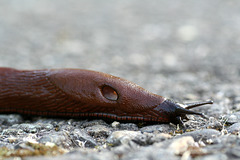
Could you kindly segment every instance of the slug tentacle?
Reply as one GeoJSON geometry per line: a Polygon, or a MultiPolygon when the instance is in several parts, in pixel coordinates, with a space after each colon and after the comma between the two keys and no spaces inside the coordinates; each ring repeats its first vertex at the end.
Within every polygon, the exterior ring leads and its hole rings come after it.
{"type": "Polygon", "coordinates": [[[189,109],[194,108],[200,106],[208,104],[213,104],[213,101],[212,100],[208,100],[203,102],[198,102],[186,104],[185,103],[186,107],[184,108],[189,109]]]}

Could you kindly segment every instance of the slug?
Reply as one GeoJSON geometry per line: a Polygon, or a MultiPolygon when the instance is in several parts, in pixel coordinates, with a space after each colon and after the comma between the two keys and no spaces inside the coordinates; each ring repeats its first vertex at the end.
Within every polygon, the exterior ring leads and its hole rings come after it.
{"type": "Polygon", "coordinates": [[[0,68],[0,113],[15,113],[27,115],[51,116],[58,117],[88,118],[102,118],[123,121],[136,121],[149,122],[166,123],[183,124],[182,120],[188,114],[200,115],[204,118],[204,114],[189,110],[190,109],[201,105],[212,104],[212,101],[208,101],[189,104],[180,104],[161,96],[154,94],[131,82],[124,79],[100,72],[80,69],[61,69],[39,70],[19,70],[8,68],[0,68]]]}

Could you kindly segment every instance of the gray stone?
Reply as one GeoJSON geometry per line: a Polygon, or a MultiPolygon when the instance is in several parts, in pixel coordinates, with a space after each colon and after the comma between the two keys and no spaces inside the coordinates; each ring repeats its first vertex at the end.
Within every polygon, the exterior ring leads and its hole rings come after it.
{"type": "Polygon", "coordinates": [[[163,149],[154,146],[151,146],[147,147],[143,147],[137,150],[129,152],[121,158],[123,159],[121,160],[129,160],[133,159],[142,160],[150,160],[148,159],[154,160],[165,159],[167,158],[169,160],[179,160],[180,158],[173,154],[173,153],[163,149]]]}
{"type": "Polygon", "coordinates": [[[80,129],[74,129],[72,133],[71,132],[71,137],[74,144],[76,144],[76,147],[88,147],[92,148],[96,146],[97,144],[93,138],[84,131],[86,130],[80,129]]]}
{"type": "Polygon", "coordinates": [[[190,132],[187,132],[181,135],[176,137],[176,138],[186,136],[191,136],[193,137],[195,141],[201,141],[199,140],[206,142],[208,142],[206,141],[212,139],[221,135],[222,134],[218,131],[213,129],[203,129],[201,130],[194,131],[190,132]]]}
{"type": "Polygon", "coordinates": [[[164,141],[168,139],[172,138],[172,136],[168,134],[162,133],[143,133],[147,135],[148,139],[147,144],[151,144],[164,141]]]}
{"type": "Polygon", "coordinates": [[[47,134],[45,133],[42,137],[41,135],[41,139],[40,137],[38,141],[40,143],[44,143],[44,144],[48,142],[50,142],[62,147],[68,149],[76,147],[76,144],[73,144],[72,139],[70,137],[70,133],[65,131],[60,131],[58,132],[52,131],[47,134]]]}
{"type": "Polygon", "coordinates": [[[2,115],[1,113],[0,118],[0,124],[3,125],[11,125],[21,123],[23,122],[23,120],[22,116],[14,114],[6,115],[2,115]]]}
{"type": "Polygon", "coordinates": [[[90,135],[94,137],[107,137],[111,134],[112,130],[113,129],[104,125],[93,125],[95,126],[90,126],[85,128],[85,131],[90,135]]]}
{"type": "Polygon", "coordinates": [[[167,133],[175,131],[175,127],[171,125],[167,124],[163,124],[159,125],[154,125],[146,126],[140,129],[141,133],[142,132],[152,133],[157,131],[161,133],[167,133]]]}
{"type": "Polygon", "coordinates": [[[240,127],[240,123],[236,123],[234,124],[233,124],[227,128],[228,133],[239,135],[240,127]]]}
{"type": "Polygon", "coordinates": [[[2,131],[2,135],[13,135],[11,136],[16,135],[23,134],[23,130],[22,130],[15,128],[8,128],[10,129],[5,129],[2,131]]]}
{"type": "Polygon", "coordinates": [[[240,140],[238,136],[234,135],[227,134],[229,135],[223,135],[213,138],[212,139],[212,144],[219,144],[226,145],[230,144],[231,145],[237,143],[237,144],[239,143],[240,145],[240,140]]]}
{"type": "Polygon", "coordinates": [[[222,153],[215,153],[217,154],[208,155],[200,157],[198,157],[194,160],[228,160],[229,159],[228,156],[222,153]]]}
{"type": "Polygon", "coordinates": [[[16,125],[17,128],[22,130],[27,133],[35,133],[39,131],[40,131],[41,127],[42,129],[41,125],[37,124],[33,124],[21,123],[23,124],[16,125]]]}
{"type": "Polygon", "coordinates": [[[159,133],[141,133],[138,131],[128,131],[124,130],[122,131],[116,131],[114,132],[108,137],[107,142],[115,146],[117,145],[124,144],[129,144],[131,141],[139,145],[143,146],[150,145],[154,143],[161,142],[170,138],[171,138],[171,136],[167,134],[159,133]]]}
{"type": "Polygon", "coordinates": [[[225,117],[224,115],[224,119],[226,119],[226,123],[230,124],[239,123],[240,123],[240,112],[234,112],[236,113],[226,115],[225,117]]]}
{"type": "MultiPolygon", "coordinates": [[[[108,159],[111,160],[119,160],[117,156],[110,152],[99,152],[88,150],[75,150],[77,151],[70,152],[66,154],[60,156],[56,156],[55,155],[54,160],[87,160],[104,160],[108,159]]],[[[46,157],[41,156],[37,157],[30,157],[24,158],[27,160],[51,160],[54,158],[52,157],[46,157]]]]}
{"type": "Polygon", "coordinates": [[[228,148],[228,151],[225,153],[231,158],[240,158],[240,152],[239,145],[238,147],[228,148]]]}
{"type": "Polygon", "coordinates": [[[208,122],[206,122],[206,124],[204,126],[205,128],[209,128],[218,130],[222,130],[224,125],[224,124],[220,122],[217,118],[211,117],[210,116],[208,122]]]}
{"type": "Polygon", "coordinates": [[[88,127],[90,127],[96,125],[101,125],[108,126],[108,124],[104,121],[100,119],[101,120],[96,120],[88,121],[82,124],[82,126],[83,128],[88,127]]]}
{"type": "Polygon", "coordinates": [[[138,130],[138,126],[136,124],[132,123],[120,123],[119,129],[122,130],[130,130],[137,131],[138,130]]]}

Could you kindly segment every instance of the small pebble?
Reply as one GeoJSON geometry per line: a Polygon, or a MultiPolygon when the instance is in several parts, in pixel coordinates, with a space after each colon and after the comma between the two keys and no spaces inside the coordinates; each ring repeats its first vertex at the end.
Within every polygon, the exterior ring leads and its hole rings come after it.
{"type": "Polygon", "coordinates": [[[191,147],[196,146],[195,142],[193,138],[194,137],[188,136],[184,137],[182,137],[174,140],[169,146],[168,149],[171,151],[175,151],[173,152],[177,155],[182,154],[188,150],[190,146],[191,147]]]}
{"type": "Polygon", "coordinates": [[[228,133],[239,135],[240,127],[240,123],[236,123],[227,128],[228,133]]]}
{"type": "Polygon", "coordinates": [[[131,131],[124,130],[120,131],[115,131],[107,138],[107,142],[114,145],[125,144],[126,144],[130,141],[136,138],[137,137],[142,136],[142,135],[140,131],[131,131]]]}
{"type": "Polygon", "coordinates": [[[120,123],[116,121],[115,121],[110,125],[114,128],[119,128],[120,127],[120,123]]]}
{"type": "Polygon", "coordinates": [[[112,132],[112,128],[108,127],[104,125],[93,125],[95,126],[90,126],[85,128],[85,131],[90,135],[94,137],[108,137],[112,132]]]}

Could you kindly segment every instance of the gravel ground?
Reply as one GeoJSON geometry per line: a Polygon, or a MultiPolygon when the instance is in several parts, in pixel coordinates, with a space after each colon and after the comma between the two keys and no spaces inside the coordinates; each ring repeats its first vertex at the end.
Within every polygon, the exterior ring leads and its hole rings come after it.
{"type": "Polygon", "coordinates": [[[18,157],[24,159],[39,160],[55,159],[59,160],[66,159],[72,160],[79,159],[98,159],[127,160],[131,159],[148,160],[163,159],[167,156],[169,160],[182,159],[210,160],[240,159],[240,140],[239,136],[240,124],[240,28],[240,1],[204,0],[199,1],[185,0],[181,1],[175,0],[165,0],[139,1],[135,0],[107,1],[89,0],[85,1],[41,0],[26,0],[18,1],[0,0],[0,66],[21,69],[66,68],[82,68],[106,72],[130,80],[155,93],[182,102],[189,102],[210,99],[214,99],[214,104],[193,109],[204,113],[211,118],[207,120],[197,116],[189,116],[190,120],[186,122],[186,129],[170,124],[157,124],[153,125],[115,122],[111,123],[100,120],[56,119],[41,117],[35,117],[27,118],[20,115],[0,115],[0,157],[12,159],[18,157]]]}

